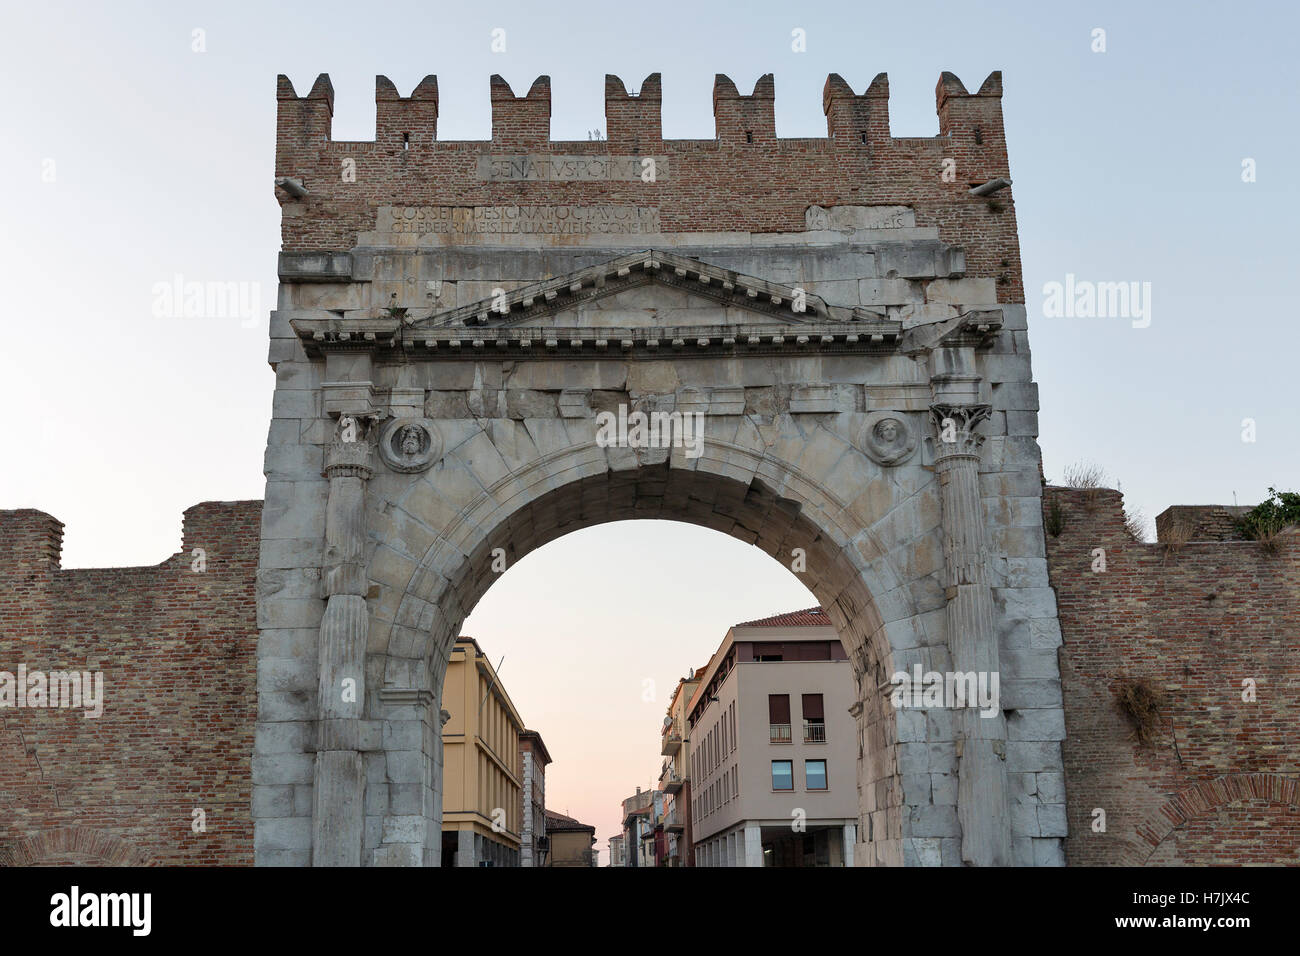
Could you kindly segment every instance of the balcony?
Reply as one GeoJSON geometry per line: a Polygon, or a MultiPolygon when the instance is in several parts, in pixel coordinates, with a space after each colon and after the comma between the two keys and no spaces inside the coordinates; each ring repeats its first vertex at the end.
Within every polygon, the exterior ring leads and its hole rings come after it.
{"type": "Polygon", "coordinates": [[[791,733],[791,725],[788,723],[780,724],[772,723],[770,726],[770,743],[777,744],[788,744],[792,742],[791,733]]]}
{"type": "Polygon", "coordinates": [[[826,743],[826,731],[824,721],[804,721],[803,734],[803,741],[806,743],[826,743]]]}
{"type": "Polygon", "coordinates": [[[684,818],[680,808],[675,807],[664,817],[664,825],[666,830],[674,832],[683,832],[685,828],[684,818]]]}
{"type": "Polygon", "coordinates": [[[669,793],[676,793],[680,791],[684,785],[685,779],[679,774],[673,773],[664,778],[664,790],[669,793]]]}
{"type": "Polygon", "coordinates": [[[674,731],[664,735],[661,747],[661,754],[665,756],[672,756],[676,754],[680,748],[682,743],[682,737],[680,733],[674,731]]]}

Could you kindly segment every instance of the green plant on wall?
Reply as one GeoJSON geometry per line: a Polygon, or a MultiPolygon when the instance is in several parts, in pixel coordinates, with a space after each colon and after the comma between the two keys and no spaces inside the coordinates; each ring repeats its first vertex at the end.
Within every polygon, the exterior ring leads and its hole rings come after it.
{"type": "Polygon", "coordinates": [[[1300,492],[1279,492],[1270,486],[1270,496],[1239,519],[1239,524],[1243,534],[1252,539],[1261,539],[1269,537],[1289,526],[1300,524],[1300,492]]]}

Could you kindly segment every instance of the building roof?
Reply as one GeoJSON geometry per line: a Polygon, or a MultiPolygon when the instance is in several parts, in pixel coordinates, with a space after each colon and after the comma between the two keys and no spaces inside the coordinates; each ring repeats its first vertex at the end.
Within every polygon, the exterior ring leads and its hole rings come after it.
{"type": "Polygon", "coordinates": [[[650,815],[652,811],[652,805],[647,805],[642,807],[625,812],[624,819],[625,824],[637,816],[650,815]]]}
{"type": "Polygon", "coordinates": [[[519,735],[521,744],[529,743],[534,744],[536,748],[540,748],[540,756],[543,762],[543,767],[553,761],[543,741],[539,732],[528,729],[523,729],[519,735]]]}
{"type": "MultiPolygon", "coordinates": [[[[717,668],[726,655],[735,638],[735,629],[754,627],[833,627],[831,620],[821,607],[811,607],[733,625],[728,631],[704,668],[696,672],[699,682],[686,706],[687,718],[694,716],[698,704],[704,699],[717,668]]],[[[791,639],[802,640],[806,638],[800,637],[791,639]]]]}
{"type": "Polygon", "coordinates": [[[738,627],[774,627],[797,626],[830,626],[831,622],[827,614],[818,606],[806,609],[784,613],[761,619],[744,622],[733,626],[738,627]]]}
{"type": "Polygon", "coordinates": [[[595,833],[595,826],[584,824],[574,818],[546,809],[545,814],[547,831],[571,831],[586,830],[595,833]]]}

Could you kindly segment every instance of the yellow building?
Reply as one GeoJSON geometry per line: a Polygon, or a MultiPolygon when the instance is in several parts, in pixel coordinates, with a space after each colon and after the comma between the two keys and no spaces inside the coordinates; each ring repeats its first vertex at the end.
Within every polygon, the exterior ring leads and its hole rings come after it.
{"type": "Polygon", "coordinates": [[[519,735],[524,725],[483,650],[471,637],[460,637],[452,650],[444,684],[442,708],[450,715],[444,725],[442,860],[444,866],[519,866],[521,842],[521,780],[519,735]]]}
{"type": "Polygon", "coordinates": [[[590,868],[598,865],[598,852],[595,848],[596,839],[594,826],[584,824],[574,818],[548,810],[545,814],[549,849],[546,865],[552,867],[563,867],[568,868],[583,867],[590,868]]]}

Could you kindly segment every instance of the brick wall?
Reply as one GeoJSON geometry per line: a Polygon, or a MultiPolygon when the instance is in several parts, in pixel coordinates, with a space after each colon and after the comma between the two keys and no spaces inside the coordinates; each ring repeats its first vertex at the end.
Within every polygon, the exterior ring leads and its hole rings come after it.
{"type": "MultiPolygon", "coordinates": [[[[1212,520],[1179,547],[1134,542],[1124,531],[1121,494],[1048,488],[1043,501],[1047,526],[1052,528],[1054,504],[1060,507],[1061,534],[1046,536],[1050,575],[1057,596],[1064,642],[1060,655],[1067,734],[1064,744],[1069,830],[1067,858],[1071,866],[1150,862],[1168,865],[1300,863],[1300,723],[1294,710],[1300,698],[1300,533],[1285,534],[1274,555],[1252,540],[1208,540],[1222,533],[1222,522],[1212,520]],[[1145,679],[1168,699],[1158,714],[1149,746],[1134,740],[1135,726],[1113,697],[1117,683],[1145,679]],[[1242,702],[1242,681],[1255,680],[1257,701],[1242,702]],[[1106,833],[1092,831],[1094,808],[1106,811],[1106,833]],[[1093,571],[1095,548],[1105,549],[1106,571],[1093,571]]],[[[1226,510],[1195,508],[1197,514],[1226,510]]]]}
{"type": "MultiPolygon", "coordinates": [[[[1191,540],[1179,547],[1136,543],[1124,533],[1121,495],[1050,488],[1043,499],[1050,528],[1054,503],[1060,506],[1061,534],[1047,536],[1047,554],[1065,639],[1060,655],[1068,736],[1064,743],[1071,865],[1300,863],[1300,725],[1291,709],[1300,696],[1300,534],[1283,535],[1275,555],[1250,541],[1191,540]],[[1112,690],[1123,679],[1145,679],[1168,696],[1149,745],[1140,745],[1112,690]],[[1106,833],[1092,832],[1093,808],[1106,810],[1106,833]],[[1241,681],[1256,681],[1256,703],[1241,701],[1241,681]],[[1094,548],[1105,548],[1106,572],[1093,572],[1094,548]]],[[[184,550],[157,567],[83,570],[58,569],[62,524],[37,510],[0,512],[0,670],[78,668],[105,672],[105,715],[93,721],[69,711],[0,709],[0,864],[32,862],[251,864],[250,767],[255,713],[255,582],[261,502],[203,503],[185,512],[184,550]],[[194,834],[190,826],[194,808],[206,810],[207,833],[194,834]],[[207,571],[192,572],[193,548],[206,549],[207,571]]]]}
{"type": "Polygon", "coordinates": [[[0,511],[0,670],[16,674],[19,664],[45,672],[68,669],[103,672],[105,706],[101,717],[87,720],[82,710],[0,708],[0,863],[59,863],[252,864],[250,777],[256,704],[255,683],[256,617],[254,588],[262,502],[205,502],[184,512],[183,550],[156,567],[63,570],[59,566],[62,524],[36,510],[0,511]],[[205,811],[206,832],[192,832],[194,809],[205,811]],[[195,572],[195,548],[205,551],[206,571],[195,572]]]}
{"type": "Polygon", "coordinates": [[[438,91],[435,77],[428,77],[405,99],[384,76],[376,82],[376,139],[368,143],[331,140],[334,92],[324,74],[303,98],[284,75],[278,79],[276,176],[302,181],[309,194],[296,199],[280,188],[283,249],[288,252],[347,251],[358,245],[358,233],[374,230],[380,205],[491,206],[495,205],[612,204],[658,208],[662,232],[801,232],[810,205],[909,205],[915,210],[917,226],[938,226],[941,241],[965,248],[968,276],[997,278],[999,302],[1024,302],[1014,204],[1009,188],[985,199],[968,195],[970,187],[1010,175],[1001,104],[1003,78],[995,71],[974,94],[949,72],[942,75],[936,89],[939,136],[895,139],[890,135],[887,78],[882,74],[859,96],[837,74],[828,77],[823,96],[827,138],[776,138],[773,76],[761,77],[751,95],[741,95],[730,78],[718,75],[713,94],[716,136],[708,140],[666,140],[662,138],[660,77],[655,73],[630,97],[618,77],[606,76],[606,140],[566,142],[550,140],[550,82],[541,77],[519,98],[499,76],[491,80],[492,141],[441,141],[437,139],[438,91]],[[488,155],[665,156],[668,168],[654,181],[489,181],[479,176],[478,159],[488,155]],[[953,177],[944,182],[945,160],[953,160],[953,177]]]}

